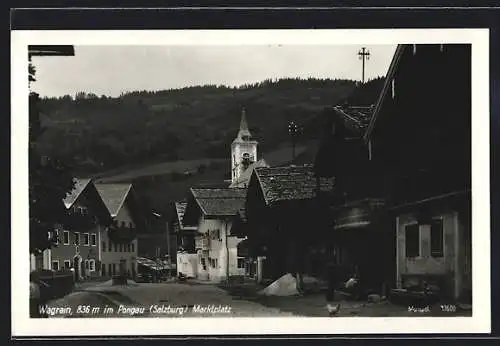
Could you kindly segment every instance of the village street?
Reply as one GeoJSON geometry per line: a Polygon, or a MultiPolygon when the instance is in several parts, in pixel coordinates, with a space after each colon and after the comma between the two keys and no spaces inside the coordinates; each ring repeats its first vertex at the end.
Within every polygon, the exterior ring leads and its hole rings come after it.
{"type": "Polygon", "coordinates": [[[112,286],[107,283],[85,285],[78,290],[62,298],[49,303],[49,307],[65,308],[51,317],[63,317],[60,315],[66,315],[70,308],[72,313],[71,317],[185,317],[189,316],[194,317],[208,316],[215,317],[251,317],[294,316],[288,312],[282,312],[275,308],[267,307],[258,303],[234,298],[225,291],[213,285],[201,284],[157,283],[136,283],[125,286],[112,286]],[[104,311],[106,306],[112,308],[114,312],[104,311]]]}
{"type": "MultiPolygon", "coordinates": [[[[51,302],[48,306],[63,308],[52,317],[199,317],[271,317],[275,316],[284,317],[290,316],[327,317],[324,295],[320,293],[309,294],[304,296],[286,297],[258,297],[248,291],[244,292],[240,289],[231,290],[232,294],[221,288],[214,285],[193,283],[189,284],[172,283],[135,283],[125,286],[113,286],[108,283],[81,285],[78,290],[60,299],[51,302]],[[111,307],[113,311],[109,310],[105,311],[105,307],[111,307]],[[70,309],[72,316],[67,316],[70,309]]],[[[438,306],[430,307],[429,311],[409,311],[407,307],[394,305],[386,301],[375,303],[342,301],[340,310],[335,317],[353,317],[368,316],[372,317],[405,316],[467,316],[471,314],[471,310],[449,312],[444,311],[438,306]]]]}

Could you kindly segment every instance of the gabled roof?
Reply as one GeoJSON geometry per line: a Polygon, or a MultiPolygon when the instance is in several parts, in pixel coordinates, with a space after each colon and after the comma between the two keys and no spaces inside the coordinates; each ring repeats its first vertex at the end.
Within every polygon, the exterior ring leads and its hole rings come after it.
{"type": "Polygon", "coordinates": [[[253,171],[256,167],[270,167],[264,159],[261,159],[256,162],[255,162],[248,166],[248,168],[243,172],[242,173],[237,181],[233,182],[229,187],[232,188],[249,181],[253,171]]]}
{"type": "Polygon", "coordinates": [[[75,184],[73,189],[69,195],[63,200],[65,207],[68,209],[72,206],[91,181],[91,179],[87,178],[74,178],[74,180],[75,184]]]}
{"type": "Polygon", "coordinates": [[[177,220],[180,229],[196,229],[196,227],[185,226],[183,223],[183,219],[185,211],[187,206],[187,202],[183,201],[177,201],[179,202],[175,202],[175,208],[177,220]]]}
{"type": "Polygon", "coordinates": [[[373,114],[364,135],[364,139],[367,141],[370,137],[373,130],[375,126],[376,121],[381,109],[383,103],[387,94],[393,78],[398,68],[398,66],[404,51],[409,45],[400,44],[397,47],[390,65],[382,90],[376,103],[374,109],[373,114]]]}
{"type": "Polygon", "coordinates": [[[102,184],[95,184],[98,191],[111,216],[116,217],[123,205],[133,185],[129,183],[115,184],[102,184]]]}
{"type": "MultiPolygon", "coordinates": [[[[316,177],[313,169],[313,165],[306,165],[302,166],[295,166],[267,168],[261,167],[254,170],[255,179],[259,184],[264,196],[265,201],[267,205],[285,201],[311,199],[316,197],[316,177]]],[[[320,191],[324,192],[333,190],[334,184],[334,178],[320,178],[320,191]]]]}
{"type": "Polygon", "coordinates": [[[246,189],[238,188],[191,188],[191,193],[199,207],[202,213],[206,216],[213,216],[217,217],[232,216],[236,215],[240,209],[244,208],[246,196],[246,189]]]}

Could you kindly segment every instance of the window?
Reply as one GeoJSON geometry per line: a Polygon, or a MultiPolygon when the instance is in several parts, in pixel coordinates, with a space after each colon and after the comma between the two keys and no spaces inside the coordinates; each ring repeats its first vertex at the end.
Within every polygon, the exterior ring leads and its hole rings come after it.
{"type": "Polygon", "coordinates": [[[106,275],[106,266],[103,262],[101,265],[101,275],[104,276],[106,275]]]}
{"type": "Polygon", "coordinates": [[[55,239],[55,243],[56,245],[59,244],[59,230],[57,229],[56,228],[53,232],[54,237],[55,239]]]}
{"type": "Polygon", "coordinates": [[[90,259],[89,262],[89,271],[94,272],[95,270],[95,261],[94,259],[90,259]]]}
{"type": "Polygon", "coordinates": [[[117,272],[116,268],[116,264],[114,263],[113,262],[112,269],[113,275],[117,272]]]}
{"type": "Polygon", "coordinates": [[[75,232],[75,243],[73,244],[77,245],[80,245],[80,234],[79,232],[75,232]]]}
{"type": "Polygon", "coordinates": [[[70,269],[71,267],[71,261],[69,260],[64,260],[64,268],[66,269],[70,269]]]}
{"type": "Polygon", "coordinates": [[[443,257],[444,255],[443,223],[443,219],[433,219],[431,226],[431,256],[436,258],[443,257]]]}
{"type": "Polygon", "coordinates": [[[52,262],[52,270],[57,271],[59,270],[59,261],[57,260],[53,261],[52,262]]]}
{"type": "Polygon", "coordinates": [[[120,222],[121,228],[125,228],[126,227],[126,223],[123,221],[120,222]]]}
{"type": "Polygon", "coordinates": [[[89,260],[85,260],[85,269],[87,269],[88,271],[89,267],[89,260]]]}
{"type": "Polygon", "coordinates": [[[129,228],[133,228],[133,223],[131,222],[129,222],[128,225],[129,228]]]}
{"type": "Polygon", "coordinates": [[[82,245],[88,246],[90,242],[90,237],[89,233],[85,233],[83,234],[84,238],[84,244],[82,245]]]}
{"type": "Polygon", "coordinates": [[[128,252],[132,252],[131,247],[131,243],[129,243],[128,245],[127,243],[128,252]]]}
{"type": "Polygon", "coordinates": [[[207,270],[205,258],[201,258],[200,261],[203,268],[203,270],[207,270]]]}
{"type": "Polygon", "coordinates": [[[119,252],[123,252],[123,245],[121,242],[119,245],[119,252]]]}
{"type": "Polygon", "coordinates": [[[106,244],[103,240],[102,242],[102,247],[101,245],[102,249],[102,252],[106,252],[106,244]]]}
{"type": "Polygon", "coordinates": [[[131,246],[131,251],[134,252],[135,251],[134,248],[134,243],[132,243],[131,246]]]}
{"type": "Polygon", "coordinates": [[[109,267],[108,274],[111,275],[113,274],[113,267],[111,263],[109,264],[108,265],[108,269],[109,267]]]}
{"type": "Polygon", "coordinates": [[[94,233],[92,233],[91,236],[91,244],[92,246],[96,246],[97,244],[97,235],[94,233]]]}
{"type": "Polygon", "coordinates": [[[82,206],[78,206],[76,209],[76,211],[82,215],[87,215],[88,213],[88,211],[86,207],[82,206]]]}
{"type": "Polygon", "coordinates": [[[114,248],[114,251],[117,252],[118,252],[117,244],[115,243],[113,243],[114,247],[113,245],[114,248]]]}
{"type": "Polygon", "coordinates": [[[69,245],[70,244],[69,235],[69,231],[63,231],[63,242],[65,245],[69,245]]]}
{"type": "Polygon", "coordinates": [[[412,258],[420,256],[420,238],[419,225],[415,223],[416,224],[406,225],[405,229],[406,245],[406,258],[412,258]]]}
{"type": "Polygon", "coordinates": [[[237,266],[240,270],[241,269],[245,268],[245,262],[244,258],[238,258],[237,261],[237,266]]]}
{"type": "Polygon", "coordinates": [[[109,241],[108,246],[108,251],[111,252],[112,250],[112,243],[113,242],[109,241]]]}

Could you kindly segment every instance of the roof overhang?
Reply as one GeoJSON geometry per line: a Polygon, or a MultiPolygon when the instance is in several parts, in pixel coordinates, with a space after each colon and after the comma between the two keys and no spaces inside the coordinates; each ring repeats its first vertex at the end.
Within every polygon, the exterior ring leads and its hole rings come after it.
{"type": "Polygon", "coordinates": [[[401,44],[397,46],[397,47],[388,71],[386,77],[382,90],[377,101],[369,124],[363,137],[363,138],[367,143],[370,139],[376,123],[377,118],[378,118],[385,99],[393,79],[406,46],[405,44],[401,44]]]}
{"type": "Polygon", "coordinates": [[[28,45],[28,54],[31,58],[31,56],[74,56],[75,54],[73,45],[28,45]]]}

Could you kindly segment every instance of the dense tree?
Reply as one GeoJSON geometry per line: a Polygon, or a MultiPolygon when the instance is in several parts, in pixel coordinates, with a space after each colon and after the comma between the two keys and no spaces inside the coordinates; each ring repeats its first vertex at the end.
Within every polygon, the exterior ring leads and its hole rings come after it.
{"type": "Polygon", "coordinates": [[[304,125],[303,139],[307,140],[315,137],[318,133],[314,119],[318,118],[324,107],[334,105],[352,93],[356,86],[355,82],[347,80],[286,78],[233,87],[209,85],[158,91],[137,91],[125,93],[118,97],[98,97],[88,92],[78,93],[75,97],[45,98],[41,100],[44,110],[52,119],[51,126],[40,142],[41,153],[51,156],[56,155],[61,157],[67,162],[74,159],[82,175],[127,165],[132,162],[139,164],[181,159],[218,158],[227,157],[231,143],[237,132],[242,107],[246,107],[249,125],[260,129],[251,133],[259,140],[261,152],[271,151],[283,143],[289,141],[287,127],[290,120],[304,125]],[[95,162],[94,167],[88,162],[95,162]]]}
{"type": "MultiPolygon", "coordinates": [[[[44,131],[40,117],[40,99],[38,94],[34,92],[30,92],[29,97],[29,185],[30,253],[37,254],[53,245],[55,239],[52,232],[56,224],[65,224],[67,215],[63,200],[67,194],[73,187],[73,180],[69,170],[59,158],[45,156],[40,154],[37,145],[44,131]]],[[[29,66],[29,79],[30,83],[35,81],[35,67],[30,63],[29,66]]]]}

